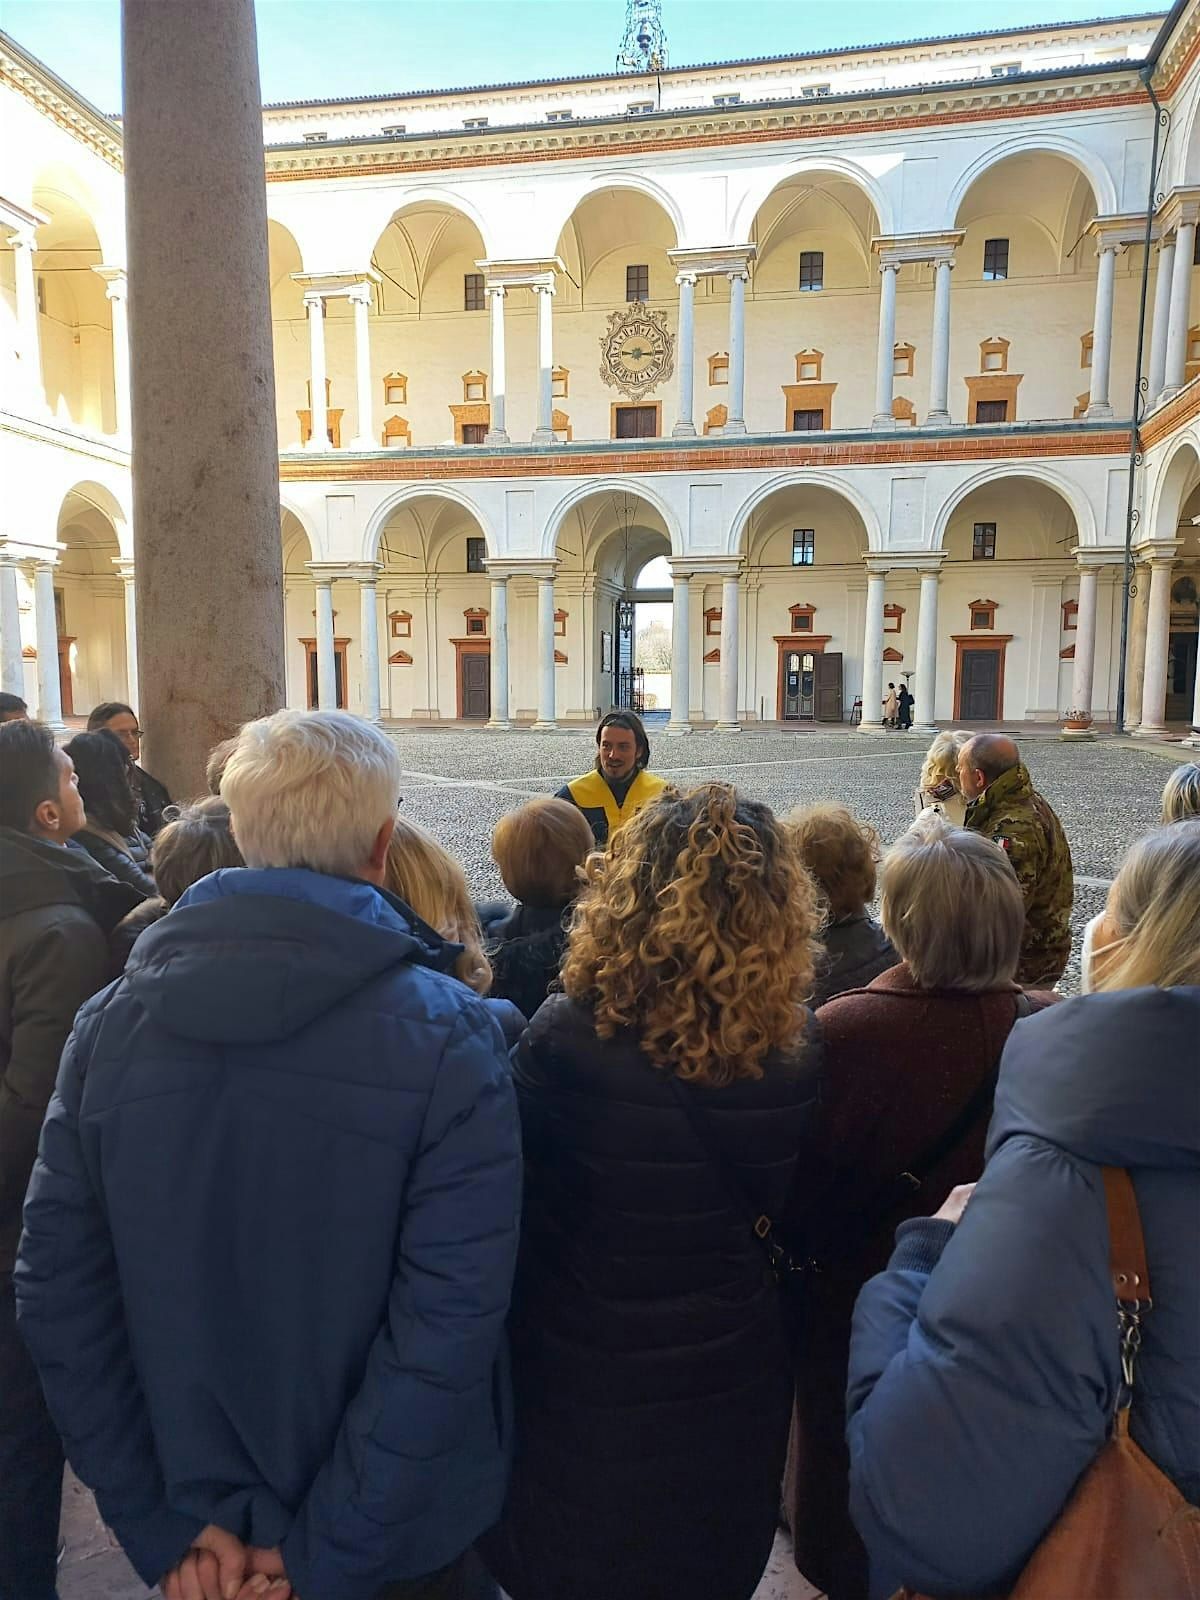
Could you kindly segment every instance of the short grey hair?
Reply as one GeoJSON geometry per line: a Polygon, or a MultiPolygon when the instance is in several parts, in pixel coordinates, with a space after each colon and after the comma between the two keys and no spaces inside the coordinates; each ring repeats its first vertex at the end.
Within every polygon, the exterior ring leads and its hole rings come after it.
{"type": "Polygon", "coordinates": [[[344,711],[283,711],[244,725],[221,779],[221,797],[228,805],[237,842],[248,867],[304,867],[329,875],[353,877],[362,871],[382,826],[396,815],[401,774],[400,756],[391,740],[373,725],[344,711]]]}
{"type": "Polygon", "coordinates": [[[924,815],[890,849],[882,862],[882,923],[920,988],[981,992],[1003,988],[1015,981],[1025,922],[1024,900],[1017,877],[1003,847],[977,833],[949,825],[937,812],[924,815]]]}

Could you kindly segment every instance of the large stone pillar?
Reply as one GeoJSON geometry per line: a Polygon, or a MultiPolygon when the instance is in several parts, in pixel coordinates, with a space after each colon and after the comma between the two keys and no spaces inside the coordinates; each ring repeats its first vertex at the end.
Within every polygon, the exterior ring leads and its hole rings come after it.
{"type": "Polygon", "coordinates": [[[723,434],[745,434],[747,430],[744,418],[745,368],[745,295],[748,273],[744,268],[728,273],[730,287],[728,391],[727,396],[727,419],[722,429],[723,434]]]}
{"type": "Polygon", "coordinates": [[[896,298],[898,263],[884,262],[880,265],[881,283],[877,360],[875,410],[872,426],[877,430],[892,430],[896,426],[892,410],[894,390],[896,298]]]}
{"type": "Polygon", "coordinates": [[[505,444],[510,441],[506,429],[506,355],[504,314],[507,291],[503,284],[491,284],[487,291],[490,309],[491,353],[491,392],[490,425],[486,438],[488,444],[505,444]]]}
{"type": "Polygon", "coordinates": [[[1151,406],[1157,403],[1164,387],[1175,243],[1173,236],[1159,244],[1148,371],[1147,403],[1151,406]]]}
{"type": "Polygon", "coordinates": [[[25,689],[16,558],[0,551],[0,690],[25,698],[25,689]]]}
{"type": "Polygon", "coordinates": [[[346,294],[353,307],[354,325],[357,410],[357,433],[352,445],[355,450],[364,451],[377,449],[380,443],[375,434],[373,399],[374,393],[370,347],[370,310],[373,292],[370,282],[352,285],[346,294]]]}
{"type": "Polygon", "coordinates": [[[127,695],[130,704],[137,708],[139,701],[137,659],[136,593],[134,561],[125,558],[114,558],[114,565],[123,582],[125,638],[126,646],[126,673],[127,695]]]}
{"type": "Polygon", "coordinates": [[[740,591],[739,578],[736,572],[723,576],[720,648],[719,715],[714,731],[725,733],[741,733],[741,727],[738,718],[739,669],[739,609],[740,591]]]}
{"type": "Polygon", "coordinates": [[[114,412],[115,432],[122,439],[128,439],[130,431],[130,370],[127,307],[127,276],[124,267],[103,265],[92,268],[106,283],[106,297],[110,303],[114,384],[114,412]]]}
{"type": "Polygon", "coordinates": [[[1176,392],[1186,382],[1186,370],[1191,287],[1196,227],[1195,220],[1181,218],[1177,226],[1175,251],[1173,264],[1163,396],[1167,398],[1176,392]]]}
{"type": "Polygon", "coordinates": [[[142,726],[147,730],[146,763],[178,795],[202,793],[207,752],[244,722],[283,706],[285,698],[282,558],[261,104],[252,0],[207,0],[204,5],[161,4],[161,0],[123,0],[124,166],[129,262],[135,541],[142,726]]]}
{"type": "Polygon", "coordinates": [[[868,570],[863,662],[862,716],[858,731],[865,733],[879,733],[883,731],[882,704],[886,571],[868,570]]]}
{"type": "Polygon", "coordinates": [[[552,572],[538,575],[538,714],[533,731],[556,731],[555,634],[555,616],[554,577],[552,572]]]}
{"type": "Polygon", "coordinates": [[[936,700],[936,680],[939,572],[935,569],[920,571],[920,590],[914,697],[918,710],[914,726],[917,732],[935,732],[936,700]]]}
{"type": "Polygon", "coordinates": [[[491,682],[491,711],[488,726],[498,730],[511,729],[508,612],[508,574],[493,570],[491,576],[491,655],[490,660],[491,682]]]}
{"type": "Polygon", "coordinates": [[[310,347],[310,436],[306,447],[312,451],[324,451],[330,448],[328,433],[327,370],[324,319],[325,315],[324,296],[318,292],[305,293],[304,302],[308,316],[310,347]]]}
{"type": "Polygon", "coordinates": [[[672,566],[672,611],[671,710],[666,732],[677,735],[691,734],[691,727],[689,713],[690,687],[690,660],[689,656],[690,636],[690,572],[672,566]]]}
{"type": "Polygon", "coordinates": [[[373,566],[358,575],[360,600],[360,655],[363,691],[363,716],[367,721],[378,722],[381,716],[380,654],[379,642],[377,589],[378,569],[373,566]]]}
{"type": "Polygon", "coordinates": [[[537,422],[532,438],[533,443],[550,444],[554,442],[553,418],[553,342],[552,309],[555,290],[552,282],[533,285],[537,306],[538,367],[537,422]]]}
{"type": "Polygon", "coordinates": [[[1110,366],[1117,243],[1101,239],[1098,253],[1098,272],[1093,325],[1092,364],[1088,407],[1086,413],[1087,418],[1110,418],[1113,414],[1109,398],[1110,366]]]}
{"type": "Polygon", "coordinates": [[[37,666],[38,719],[54,732],[66,732],[62,714],[57,623],[54,592],[54,560],[41,560],[34,563],[35,614],[37,666]]]}
{"type": "Polygon", "coordinates": [[[950,424],[949,397],[950,333],[951,327],[951,275],[955,264],[952,257],[935,260],[935,273],[929,411],[925,421],[928,426],[944,426],[950,424]]]}
{"type": "Polygon", "coordinates": [[[1141,717],[1135,736],[1147,738],[1159,738],[1166,732],[1165,705],[1169,646],[1171,589],[1173,557],[1150,559],[1150,591],[1147,615],[1147,629],[1141,717]]]}
{"type": "Polygon", "coordinates": [[[1080,567],[1078,608],[1076,618],[1075,654],[1073,664],[1071,702],[1068,712],[1068,724],[1075,723],[1075,727],[1067,726],[1063,733],[1075,737],[1090,736],[1092,713],[1099,569],[1094,566],[1086,565],[1080,567]]]}
{"type": "Polygon", "coordinates": [[[695,437],[696,431],[693,412],[694,406],[694,296],[697,277],[695,272],[682,271],[676,277],[679,293],[678,368],[679,378],[677,419],[672,430],[672,437],[695,437]]]}

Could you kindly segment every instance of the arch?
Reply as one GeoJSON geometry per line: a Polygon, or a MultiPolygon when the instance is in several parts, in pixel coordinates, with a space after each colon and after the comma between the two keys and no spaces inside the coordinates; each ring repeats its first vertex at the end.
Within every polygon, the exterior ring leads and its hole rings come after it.
{"type": "Polygon", "coordinates": [[[489,558],[500,554],[494,532],[480,508],[468,495],[456,486],[444,483],[426,481],[407,485],[386,498],[369,517],[364,531],[359,559],[370,562],[376,562],[383,532],[394,513],[410,501],[423,498],[440,499],[454,503],[472,517],[486,541],[489,558]]]}
{"type": "Polygon", "coordinates": [[[490,222],[473,201],[448,188],[436,185],[402,190],[382,189],[372,194],[372,203],[378,195],[378,204],[370,203],[356,220],[351,232],[357,248],[353,251],[354,259],[361,258],[364,264],[369,261],[386,229],[405,213],[426,208],[443,208],[459,214],[474,226],[482,239],[484,257],[493,255],[494,246],[490,222]]]}
{"type": "Polygon", "coordinates": [[[1090,502],[1077,485],[1052,469],[1031,461],[1021,461],[1007,464],[997,464],[983,468],[957,487],[940,507],[933,525],[931,549],[938,552],[945,548],[945,535],[952,516],[962,502],[976,490],[1006,479],[1023,479],[1039,483],[1058,495],[1066,504],[1074,517],[1080,546],[1095,546],[1098,542],[1094,515],[1090,502]]]}
{"type": "Polygon", "coordinates": [[[1183,437],[1174,441],[1157,477],[1152,497],[1146,532],[1141,537],[1167,540],[1176,538],[1180,514],[1187,497],[1200,481],[1200,447],[1192,437],[1183,437]]]}
{"type": "Polygon", "coordinates": [[[125,261],[124,217],[119,213],[114,217],[85,176],[75,166],[59,161],[42,165],[34,175],[31,192],[33,206],[48,210],[53,221],[53,200],[46,197],[57,196],[86,217],[96,235],[104,262],[115,264],[125,261]]]}
{"type": "Polygon", "coordinates": [[[761,485],[743,501],[731,522],[728,547],[724,554],[736,555],[742,552],[744,538],[751,514],[781,490],[807,486],[822,489],[847,502],[860,518],[866,531],[868,551],[874,553],[883,549],[883,535],[875,508],[852,486],[825,473],[809,470],[781,474],[761,485]]]}
{"type": "Polygon", "coordinates": [[[316,528],[311,516],[291,499],[281,494],[280,498],[281,522],[284,514],[291,515],[306,537],[310,553],[310,559],[317,560],[323,559],[322,541],[318,537],[316,528]]]}
{"type": "Polygon", "coordinates": [[[546,232],[547,248],[552,250],[577,209],[587,199],[599,193],[611,190],[627,190],[639,193],[656,203],[664,212],[674,228],[677,248],[685,242],[686,230],[682,207],[671,193],[654,180],[639,173],[618,171],[594,174],[578,187],[573,187],[565,192],[560,212],[546,217],[546,232]]]}
{"type": "Polygon", "coordinates": [[[881,234],[889,237],[895,230],[892,201],[872,175],[851,159],[831,154],[811,154],[787,161],[762,173],[744,193],[734,208],[730,229],[732,240],[739,243],[749,242],[751,228],[758,212],[773,192],[782,184],[798,176],[826,174],[850,182],[861,190],[873,206],[881,234]]]}
{"type": "Polygon", "coordinates": [[[541,558],[554,559],[563,522],[570,511],[587,499],[606,494],[618,493],[643,500],[659,514],[667,530],[672,556],[683,554],[683,536],[676,514],[657,490],[641,482],[614,477],[584,480],[563,497],[547,519],[542,537],[542,547],[538,553],[541,558]]]}
{"type": "Polygon", "coordinates": [[[132,534],[129,515],[117,496],[110,488],[93,480],[79,480],[65,489],[59,499],[56,527],[61,527],[64,517],[68,512],[68,503],[72,498],[81,501],[107,519],[112,527],[120,556],[127,559],[133,557],[132,534]]]}
{"type": "Polygon", "coordinates": [[[959,176],[949,195],[942,225],[947,230],[954,230],[963,201],[974,183],[999,163],[1013,156],[1044,154],[1060,157],[1074,165],[1090,183],[1098,216],[1114,214],[1119,210],[1116,183],[1107,167],[1094,152],[1064,135],[1044,132],[1031,139],[1026,135],[1018,135],[988,148],[959,176]]]}

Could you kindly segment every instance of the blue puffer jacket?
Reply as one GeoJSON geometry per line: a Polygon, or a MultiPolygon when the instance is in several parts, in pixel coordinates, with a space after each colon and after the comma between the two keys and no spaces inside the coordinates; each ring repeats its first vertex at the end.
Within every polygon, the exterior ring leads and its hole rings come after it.
{"type": "Polygon", "coordinates": [[[183,1555],[197,1530],[210,1521],[259,1546],[281,1544],[287,1573],[304,1600],[369,1600],[388,1582],[440,1569],[496,1518],[504,1495],[509,1438],[507,1383],[500,1362],[517,1238],[520,1184],[519,1125],[501,1034],[486,1006],[444,971],[456,955],[372,886],[297,869],[214,873],[138,940],[125,977],[83,1008],[67,1046],[26,1205],[17,1281],[20,1320],[72,1463],[148,1584],[183,1555]]]}
{"type": "Polygon", "coordinates": [[[934,1594],[1006,1592],[1104,1442],[1119,1393],[1119,1349],[1101,1165],[1125,1166],[1134,1180],[1146,1242],[1153,1308],[1145,1317],[1130,1420],[1135,1440],[1193,1504],[1200,1500],[1200,987],[1106,993],[1073,999],[1016,1024],[1004,1053],[985,1172],[959,1225],[922,1220],[903,1224],[889,1270],[868,1282],[856,1304],[848,1386],[852,1514],[871,1556],[872,1596],[887,1596],[903,1583],[934,1594]]]}

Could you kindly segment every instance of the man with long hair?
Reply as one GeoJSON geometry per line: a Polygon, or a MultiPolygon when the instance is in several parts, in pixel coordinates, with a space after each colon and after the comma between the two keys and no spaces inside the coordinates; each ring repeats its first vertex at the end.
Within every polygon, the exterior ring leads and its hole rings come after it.
{"type": "Polygon", "coordinates": [[[554,797],[575,803],[592,829],[597,845],[603,847],[618,829],[667,786],[664,780],[648,772],[650,749],[643,722],[634,712],[621,710],[610,712],[601,719],[596,734],[597,756],[593,770],[569,782],[554,797]]]}

